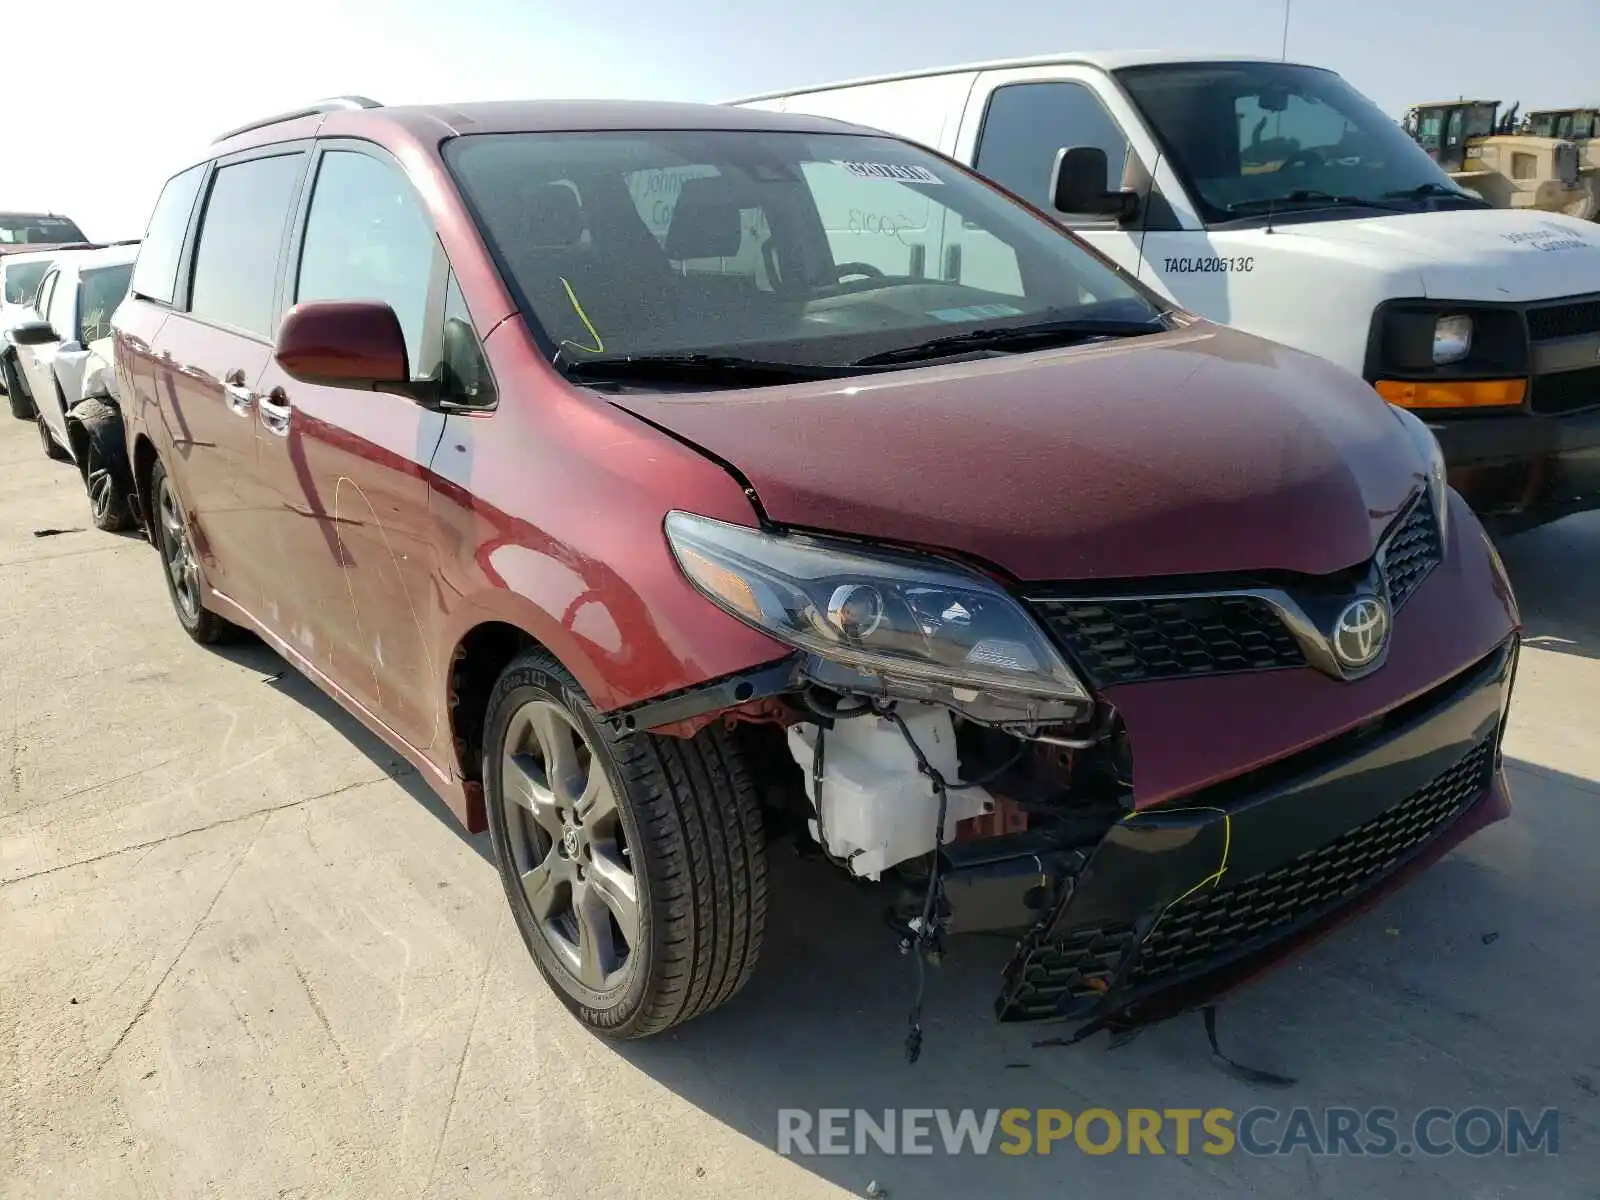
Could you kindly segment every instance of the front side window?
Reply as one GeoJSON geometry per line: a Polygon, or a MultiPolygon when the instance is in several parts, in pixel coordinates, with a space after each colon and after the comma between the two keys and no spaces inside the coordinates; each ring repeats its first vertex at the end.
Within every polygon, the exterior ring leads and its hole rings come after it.
{"type": "Polygon", "coordinates": [[[1052,210],[1051,175],[1058,152],[1065,147],[1094,146],[1106,153],[1109,179],[1113,188],[1120,188],[1130,153],[1126,136],[1089,86],[1072,81],[1010,84],[997,89],[991,97],[983,121],[975,164],[978,171],[1048,212],[1052,210]]]}
{"type": "Polygon", "coordinates": [[[431,225],[403,176],[395,168],[363,153],[331,150],[323,155],[317,173],[304,234],[294,300],[378,300],[392,306],[406,336],[408,359],[414,374],[427,371],[423,349],[430,281],[437,245],[431,225]]]}
{"type": "Polygon", "coordinates": [[[794,364],[845,367],[865,356],[911,347],[944,335],[1047,321],[1154,321],[1158,310],[1138,287],[1099,261],[1062,229],[943,159],[898,140],[865,135],[735,131],[479,134],[449,142],[444,155],[511,287],[533,323],[570,363],[592,356],[732,354],[794,364]]]}
{"type": "Polygon", "coordinates": [[[84,345],[111,335],[111,316],[128,292],[133,268],[131,263],[92,269],[82,273],[79,292],[79,321],[78,340],[84,345]]]}
{"type": "Polygon", "coordinates": [[[47,308],[41,307],[41,315],[51,324],[59,339],[64,341],[75,339],[77,330],[77,320],[75,311],[76,291],[75,282],[70,272],[64,278],[59,275],[53,281],[47,308]]]}
{"type": "Polygon", "coordinates": [[[456,278],[452,272],[447,283],[442,332],[441,373],[445,396],[454,404],[478,408],[492,407],[496,399],[496,390],[486,358],[456,278]]]}
{"type": "Polygon", "coordinates": [[[174,302],[179,261],[198,192],[204,177],[205,165],[201,164],[176,175],[164,186],[153,211],[140,247],[130,288],[135,294],[166,304],[174,302]]]}
{"type": "MultiPolygon", "coordinates": [[[[1278,63],[1188,63],[1124,68],[1115,75],[1141,112],[1208,225],[1302,206],[1306,211],[1350,207],[1350,200],[1375,201],[1381,209],[1430,207],[1442,202],[1482,208],[1484,202],[1457,186],[1392,119],[1331,71],[1278,63]]],[[[1424,113],[1419,121],[1418,140],[1433,147],[1460,136],[1460,127],[1439,129],[1437,113],[1424,113]]]]}
{"type": "Polygon", "coordinates": [[[222,167],[216,171],[202,219],[196,251],[190,309],[196,316],[248,334],[270,339],[281,240],[303,165],[304,154],[288,154],[247,160],[222,167]]]}
{"type": "Polygon", "coordinates": [[[88,240],[77,225],[70,220],[52,215],[0,214],[0,244],[30,244],[45,245],[83,242],[88,240]]]}
{"type": "Polygon", "coordinates": [[[49,260],[8,264],[4,266],[4,303],[14,305],[27,305],[32,303],[38,291],[40,282],[51,265],[49,260]]]}

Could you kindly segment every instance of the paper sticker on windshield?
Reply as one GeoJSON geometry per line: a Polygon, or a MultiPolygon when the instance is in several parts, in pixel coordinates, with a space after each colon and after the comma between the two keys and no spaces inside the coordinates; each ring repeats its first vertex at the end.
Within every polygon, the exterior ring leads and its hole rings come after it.
{"type": "Polygon", "coordinates": [[[860,161],[834,160],[834,162],[852,174],[862,178],[888,180],[906,183],[940,185],[944,182],[927,169],[919,166],[860,161]]]}

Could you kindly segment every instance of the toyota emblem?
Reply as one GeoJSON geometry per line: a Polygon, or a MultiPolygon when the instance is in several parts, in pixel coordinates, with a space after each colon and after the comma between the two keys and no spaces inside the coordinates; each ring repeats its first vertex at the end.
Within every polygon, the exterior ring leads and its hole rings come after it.
{"type": "Polygon", "coordinates": [[[1348,668],[1361,668],[1369,665],[1377,659],[1385,648],[1390,626],[1390,618],[1387,606],[1380,598],[1365,596],[1353,601],[1339,615],[1334,625],[1331,641],[1333,653],[1341,665],[1348,668]]]}

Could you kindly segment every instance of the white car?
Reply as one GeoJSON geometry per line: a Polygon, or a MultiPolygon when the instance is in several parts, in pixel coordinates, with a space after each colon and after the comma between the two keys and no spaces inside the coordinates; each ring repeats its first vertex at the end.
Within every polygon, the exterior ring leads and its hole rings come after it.
{"type": "Polygon", "coordinates": [[[135,242],[88,250],[58,252],[40,281],[31,319],[13,325],[3,334],[16,361],[20,385],[34,406],[43,448],[51,458],[74,461],[85,481],[95,525],[107,529],[127,528],[131,515],[125,503],[125,461],[111,347],[110,318],[127,293],[138,248],[135,242]]]}
{"type": "Polygon", "coordinates": [[[0,255],[0,390],[6,391],[13,416],[19,419],[33,419],[36,414],[24,388],[18,385],[18,373],[14,349],[3,336],[13,325],[36,318],[34,302],[40,283],[57,253],[54,249],[0,255]]]}

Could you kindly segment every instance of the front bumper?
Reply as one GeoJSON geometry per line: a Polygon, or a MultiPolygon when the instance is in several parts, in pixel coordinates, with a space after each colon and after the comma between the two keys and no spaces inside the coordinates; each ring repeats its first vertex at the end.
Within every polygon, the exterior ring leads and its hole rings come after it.
{"type": "Polygon", "coordinates": [[[1518,649],[1514,636],[1469,670],[1379,718],[1302,754],[1176,801],[1132,812],[1111,829],[1047,920],[1018,947],[995,1007],[1001,1021],[1062,1018],[1126,1028],[1156,1020],[1219,995],[1344,920],[1485,824],[1509,815],[1509,795],[1499,761],[1499,742],[1518,649]]]}
{"type": "Polygon", "coordinates": [[[1453,485],[1489,525],[1505,531],[1527,528],[1578,512],[1600,508],[1600,410],[1547,416],[1527,413],[1493,417],[1466,417],[1428,422],[1443,450],[1453,485]]]}

